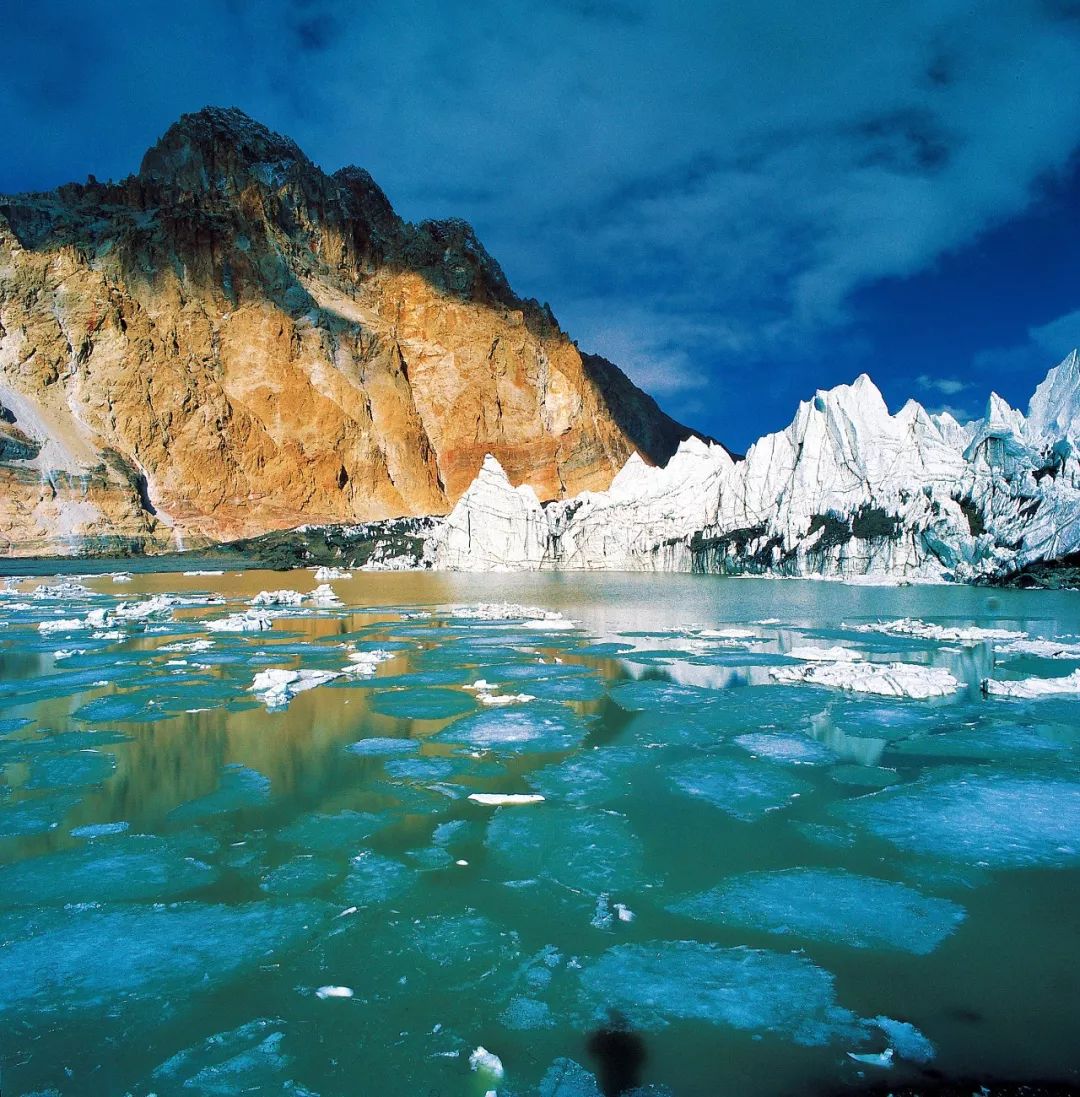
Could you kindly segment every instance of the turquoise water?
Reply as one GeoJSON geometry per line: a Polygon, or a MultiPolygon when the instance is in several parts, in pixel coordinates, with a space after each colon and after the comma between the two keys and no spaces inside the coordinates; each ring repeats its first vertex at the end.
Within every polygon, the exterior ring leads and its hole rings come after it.
{"type": "Polygon", "coordinates": [[[309,572],[97,577],[41,591],[42,579],[15,579],[0,602],[0,1087],[8,1094],[484,1094],[595,1095],[596,1031],[617,1019],[642,1049],[638,1084],[678,1095],[811,1093],[945,1077],[1077,1079],[1078,941],[1080,937],[1080,698],[984,699],[980,680],[1065,676],[1080,660],[1010,652],[1008,640],[895,635],[862,627],[903,618],[1077,643],[1080,595],[938,587],[869,588],[817,582],[622,575],[362,575],[330,582],[343,605],[268,606],[268,630],[223,633],[209,624],[245,611],[258,591],[317,586],[309,572]],[[946,669],[958,684],[947,696],[917,701],[777,680],[771,672],[807,665],[790,651],[838,646],[869,661],[946,669]],[[327,680],[288,699],[250,691],[260,671],[325,671],[327,680]],[[468,800],[470,793],[542,795],[541,801],[497,808],[468,800]],[[469,1054],[481,1046],[501,1059],[502,1079],[470,1070],[469,1054]],[[564,615],[542,620],[475,606],[508,601],[564,615]]]}

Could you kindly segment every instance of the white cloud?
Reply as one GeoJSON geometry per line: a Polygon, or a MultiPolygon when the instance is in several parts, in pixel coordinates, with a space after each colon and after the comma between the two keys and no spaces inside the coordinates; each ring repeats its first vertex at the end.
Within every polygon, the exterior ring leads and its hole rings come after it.
{"type": "Polygon", "coordinates": [[[916,378],[917,385],[923,389],[937,392],[945,396],[954,396],[970,386],[970,382],[965,382],[955,378],[934,378],[924,374],[916,378]]]}

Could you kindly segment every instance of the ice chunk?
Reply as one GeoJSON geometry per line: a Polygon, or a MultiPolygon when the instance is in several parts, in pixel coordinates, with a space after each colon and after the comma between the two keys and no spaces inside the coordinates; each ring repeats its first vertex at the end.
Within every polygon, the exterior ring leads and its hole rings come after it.
{"type": "Polygon", "coordinates": [[[204,627],[210,631],[219,632],[255,632],[268,630],[273,627],[273,619],[269,613],[248,610],[242,613],[232,614],[219,619],[206,622],[204,627]]]}
{"type": "Polygon", "coordinates": [[[31,765],[30,776],[25,787],[33,789],[72,788],[101,784],[115,772],[116,761],[113,755],[90,749],[85,749],[76,752],[59,754],[35,759],[31,765]]]}
{"type": "Polygon", "coordinates": [[[322,566],[315,569],[314,573],[314,577],[317,582],[325,582],[330,580],[351,579],[353,574],[350,571],[331,566],[322,566]]]}
{"type": "Polygon", "coordinates": [[[830,870],[797,868],[785,870],[749,873],[729,879],[714,889],[669,905],[669,911],[704,921],[848,945],[855,948],[889,948],[924,956],[933,950],[964,920],[964,908],[944,899],[928,897],[902,884],[830,870]]]}
{"type": "Polygon", "coordinates": [[[1074,864],[1080,857],[1080,783],[1051,778],[980,774],[967,777],[927,778],[834,806],[833,811],[903,849],[920,854],[995,868],[1074,864]]]}
{"type": "Polygon", "coordinates": [[[443,720],[474,711],[476,707],[473,698],[462,692],[449,689],[427,687],[378,693],[373,700],[371,709],[381,714],[411,720],[443,720]]]}
{"type": "Polygon", "coordinates": [[[64,816],[78,801],[78,796],[62,794],[36,800],[26,800],[13,804],[0,806],[0,838],[20,837],[44,832],[56,828],[64,816]]]}
{"type": "Polygon", "coordinates": [[[518,1031],[527,1031],[553,1027],[555,1023],[550,1008],[544,1001],[520,996],[512,999],[500,1016],[500,1020],[507,1029],[518,1031]]]}
{"type": "Polygon", "coordinates": [[[217,870],[185,854],[183,847],[166,839],[143,834],[101,839],[76,848],[42,855],[0,867],[0,906],[55,904],[89,902],[123,902],[172,898],[213,883],[218,877],[217,870]]]}
{"type": "Polygon", "coordinates": [[[769,675],[776,680],[789,683],[800,682],[861,693],[922,699],[948,695],[959,690],[960,684],[950,671],[945,668],[895,662],[886,664],[862,662],[858,663],[813,663],[808,665],[770,668],[769,675]]]}
{"type": "Polygon", "coordinates": [[[603,1097],[594,1075],[575,1061],[567,1058],[559,1058],[554,1061],[542,1078],[539,1088],[539,1097],[603,1097]]]}
{"type": "Polygon", "coordinates": [[[834,760],[835,756],[830,749],[815,740],[804,737],[765,732],[756,732],[738,736],[734,739],[735,743],[750,753],[776,762],[796,764],[818,764],[834,760]]]}
{"type": "Polygon", "coordinates": [[[328,584],[323,583],[319,585],[307,596],[307,600],[317,606],[324,607],[338,607],[343,605],[342,601],[328,584]]]}
{"type": "Polygon", "coordinates": [[[786,654],[792,658],[812,662],[850,662],[860,660],[864,657],[861,653],[850,648],[836,646],[825,648],[810,646],[792,647],[786,654]]]}
{"type": "Polygon", "coordinates": [[[130,1020],[158,1024],[181,1003],[188,1003],[194,990],[209,991],[271,957],[276,959],[315,930],[327,909],[316,903],[263,902],[232,906],[195,904],[56,908],[0,915],[0,987],[0,1015],[10,1019],[50,1013],[63,1017],[80,1010],[97,1017],[130,1009],[130,1020]]]}
{"type": "Polygon", "coordinates": [[[546,796],[580,805],[597,805],[606,803],[626,794],[629,786],[629,772],[636,767],[651,763],[651,755],[632,747],[604,747],[574,755],[565,760],[526,774],[528,784],[546,796]]]}
{"type": "MultiPolygon", "coordinates": [[[[376,668],[382,663],[394,657],[394,651],[379,648],[375,649],[359,651],[351,651],[348,655],[349,662],[343,669],[342,673],[349,675],[364,676],[374,675],[376,668]]],[[[383,685],[390,684],[385,678],[378,684],[383,685]]]]}
{"type": "Polygon", "coordinates": [[[1021,699],[1032,699],[1053,696],[1080,694],[1080,668],[1067,676],[1050,678],[1036,677],[1010,681],[990,679],[982,680],[982,691],[987,696],[1021,699]]]}
{"type": "Polygon", "coordinates": [[[1026,639],[995,644],[995,656],[1026,656],[1037,658],[1071,660],[1080,660],[1080,644],[1060,640],[1038,639],[1026,639]]]}
{"type": "Polygon", "coordinates": [[[345,810],[335,814],[314,814],[301,817],[278,832],[279,840],[303,848],[320,851],[340,852],[363,845],[366,839],[386,825],[387,819],[384,815],[345,810]]]}
{"type": "Polygon", "coordinates": [[[251,606],[300,606],[304,600],[304,596],[300,591],[286,589],[271,591],[261,591],[250,600],[251,606]]]}
{"type": "Polygon", "coordinates": [[[398,897],[415,883],[415,873],[400,862],[370,851],[365,851],[352,859],[348,875],[342,887],[342,894],[345,901],[358,906],[380,905],[398,897]]]}
{"type": "Polygon", "coordinates": [[[932,1044],[914,1025],[882,1016],[878,1016],[872,1019],[872,1023],[884,1033],[895,1051],[901,1058],[921,1064],[931,1062],[935,1056],[935,1050],[932,1044]]]}
{"type": "Polygon", "coordinates": [[[250,688],[269,709],[285,707],[296,694],[316,687],[339,677],[339,672],[313,669],[287,670],[272,668],[257,673],[250,688]]]}
{"type": "Polygon", "coordinates": [[[651,680],[622,683],[610,690],[610,697],[623,709],[630,712],[653,710],[692,709],[698,710],[716,703],[718,699],[717,691],[699,687],[677,685],[651,680]]]}
{"type": "Polygon", "coordinates": [[[887,1048],[882,1053],[859,1053],[847,1052],[847,1057],[856,1062],[866,1065],[888,1069],[892,1067],[893,1063],[894,1051],[892,1048],[887,1048]]]}
{"type": "Polygon", "coordinates": [[[73,618],[65,618],[61,619],[46,620],[39,623],[38,628],[39,632],[45,635],[61,633],[68,633],[85,630],[89,627],[83,619],[73,618]]]}
{"type": "Polygon", "coordinates": [[[496,1086],[504,1077],[504,1070],[502,1062],[498,1056],[486,1050],[483,1046],[479,1046],[469,1056],[470,1069],[479,1074],[482,1081],[496,1086]]]}
{"type": "Polygon", "coordinates": [[[580,743],[585,736],[586,730],[581,718],[566,708],[553,703],[537,704],[527,709],[480,713],[459,719],[435,735],[435,739],[478,748],[509,752],[552,752],[570,749],[580,743]]]}
{"type": "Polygon", "coordinates": [[[200,1044],[176,1054],[154,1071],[150,1083],[139,1088],[138,1092],[194,1093],[210,1097],[227,1097],[244,1092],[274,1094],[280,1097],[312,1097],[310,1091],[289,1079],[290,1059],[283,1053],[281,1045],[285,1035],[284,1024],[280,1020],[258,1019],[230,1031],[213,1035],[200,1044]]]}
{"type": "Polygon", "coordinates": [[[921,639],[947,643],[976,644],[994,641],[1013,641],[1025,639],[1027,634],[1022,631],[968,626],[942,626],[914,619],[907,618],[888,622],[880,622],[856,626],[856,631],[875,632],[897,636],[909,636],[921,639]]]}
{"type": "Polygon", "coordinates": [[[258,772],[237,763],[224,766],[218,790],[178,806],[169,813],[169,818],[190,820],[260,806],[268,800],[270,791],[270,779],[258,772]]]}
{"type": "Polygon", "coordinates": [[[91,839],[124,833],[129,829],[130,823],[126,821],[118,821],[109,823],[89,824],[75,827],[71,829],[70,833],[72,837],[91,839]]]}
{"type": "Polygon", "coordinates": [[[377,756],[381,757],[405,755],[418,751],[420,747],[420,740],[407,738],[377,737],[373,736],[349,744],[346,749],[351,753],[362,756],[377,756]]]}
{"type": "Polygon", "coordinates": [[[529,805],[544,802],[545,796],[533,794],[499,794],[473,793],[468,796],[469,800],[484,806],[512,806],[529,805]]]}
{"type": "Polygon", "coordinates": [[[354,991],[349,987],[337,985],[324,985],[316,989],[315,994],[320,999],[350,999],[354,997],[354,991]]]}
{"type": "Polygon", "coordinates": [[[811,786],[783,769],[734,760],[709,757],[677,764],[670,769],[671,782],[680,790],[695,798],[705,800],[734,818],[744,822],[754,822],[770,812],[788,806],[792,798],[809,791],[811,786]]]}
{"type": "Polygon", "coordinates": [[[806,1045],[824,1044],[858,1034],[860,1026],[852,1013],[835,1005],[833,976],[803,956],[742,947],[726,948],[690,941],[655,941],[615,946],[584,968],[580,977],[582,998],[594,1021],[602,1021],[611,1009],[619,1011],[635,1029],[656,1030],[675,1020],[701,1021],[759,1033],[773,1033],[806,1045]]]}
{"type": "Polygon", "coordinates": [[[274,895],[293,896],[308,895],[318,891],[339,874],[340,870],[336,863],[322,858],[300,856],[283,863],[265,875],[259,883],[260,890],[274,895]]]}
{"type": "Polygon", "coordinates": [[[509,871],[522,877],[542,877],[573,889],[582,889],[593,894],[616,891],[638,886],[642,883],[643,845],[624,818],[613,813],[586,813],[563,807],[549,806],[528,812],[498,811],[489,823],[485,843],[496,859],[509,871]]]}

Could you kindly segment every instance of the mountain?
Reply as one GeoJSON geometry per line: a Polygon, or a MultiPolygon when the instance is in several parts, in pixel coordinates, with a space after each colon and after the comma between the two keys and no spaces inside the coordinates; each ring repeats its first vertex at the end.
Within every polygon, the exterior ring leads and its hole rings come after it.
{"type": "Polygon", "coordinates": [[[692,432],[667,417],[610,362],[580,353],[545,306],[518,297],[468,225],[458,220],[404,223],[369,174],[354,166],[326,175],[293,143],[233,109],[210,108],[180,118],[146,154],[138,173],[117,184],[68,184],[48,193],[0,198],[0,544],[6,554],[161,550],[216,542],[311,523],[349,523],[404,515],[445,514],[458,501],[490,452],[510,475],[547,501],[606,487],[632,452],[663,464],[692,432]]]}
{"type": "Polygon", "coordinates": [[[516,485],[493,456],[447,517],[423,532],[423,556],[401,559],[452,569],[545,568],[696,571],[713,573],[977,581],[1020,575],[1037,582],[1041,570],[1080,559],[1080,358],[1075,350],[1038,385],[1026,416],[991,394],[984,418],[964,426],[948,415],[931,415],[914,400],[892,415],[869,376],[824,392],[800,404],[791,426],[757,441],[739,462],[721,447],[695,439],[684,441],[666,467],[651,467],[633,455],[605,492],[586,491],[573,498],[544,505],[527,485],[516,485]]]}

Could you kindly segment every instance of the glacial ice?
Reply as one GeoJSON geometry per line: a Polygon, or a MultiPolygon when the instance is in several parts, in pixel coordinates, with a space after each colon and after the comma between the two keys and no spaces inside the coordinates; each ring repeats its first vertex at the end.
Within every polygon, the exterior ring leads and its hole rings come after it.
{"type": "Polygon", "coordinates": [[[704,800],[741,822],[753,822],[772,812],[789,806],[793,798],[809,792],[812,787],[783,768],[721,758],[707,757],[673,765],[669,770],[671,782],[677,789],[697,799],[704,800]]]}
{"type": "Polygon", "coordinates": [[[1080,668],[1065,677],[1034,677],[1017,680],[999,680],[991,678],[985,679],[982,684],[983,691],[987,696],[1020,699],[1032,699],[1055,696],[1080,694],[1080,668]]]}
{"type": "Polygon", "coordinates": [[[969,626],[943,626],[906,618],[888,622],[881,622],[857,626],[857,631],[877,632],[889,635],[907,636],[944,643],[971,644],[999,641],[1007,641],[1014,642],[1026,639],[1026,633],[1020,631],[969,626]]]}
{"type": "Polygon", "coordinates": [[[483,713],[460,718],[435,735],[436,740],[482,749],[514,753],[551,752],[566,750],[578,745],[587,733],[582,719],[569,710],[553,703],[536,704],[526,708],[483,713]]]}
{"type": "Polygon", "coordinates": [[[757,1033],[772,1033],[806,1045],[819,1045],[859,1035],[860,1029],[856,1016],[835,1004],[833,976],[803,956],[740,947],[726,948],[690,941],[655,941],[644,944],[626,944],[613,947],[585,967],[580,976],[582,1001],[593,1022],[604,1022],[609,1010],[618,1010],[634,1028],[649,1031],[679,1020],[702,1021],[757,1033]]]}
{"type": "Polygon", "coordinates": [[[264,875],[259,884],[261,890],[271,895],[296,897],[309,895],[317,891],[340,874],[340,868],[335,862],[321,858],[306,856],[297,856],[283,863],[264,875]]]}
{"type": "Polygon", "coordinates": [[[1074,864],[1080,856],[1080,783],[1048,777],[974,774],[966,777],[924,777],[917,781],[837,805],[832,809],[838,816],[869,831],[908,852],[994,868],[1074,864]]]}
{"type": "Polygon", "coordinates": [[[260,1018],[229,1031],[215,1034],[202,1042],[172,1056],[154,1071],[148,1083],[138,1092],[191,1093],[207,1097],[232,1097],[243,1092],[273,1094],[279,1097],[315,1097],[310,1091],[290,1079],[291,1059],[282,1049],[287,1030],[281,1020],[260,1018]]]}
{"type": "Polygon", "coordinates": [[[630,787],[630,775],[634,768],[648,764],[649,756],[642,751],[631,747],[605,747],[580,753],[566,760],[532,771],[525,776],[530,786],[551,799],[582,806],[600,806],[625,795],[630,787]]]}
{"type": "Polygon", "coordinates": [[[273,619],[269,613],[249,610],[241,613],[232,614],[222,618],[205,622],[204,627],[210,631],[219,632],[256,632],[270,630],[273,626],[273,619]]]}
{"type": "Polygon", "coordinates": [[[424,687],[413,689],[379,692],[372,701],[372,710],[381,714],[408,720],[443,720],[474,711],[476,707],[475,701],[467,693],[443,688],[424,687]]]}
{"type": "Polygon", "coordinates": [[[711,890],[669,905],[669,911],[704,921],[835,943],[863,949],[895,949],[923,956],[937,947],[964,919],[963,907],[944,899],[928,897],[904,885],[834,870],[793,868],[785,870],[753,872],[731,878],[711,890]]]}
{"type": "Polygon", "coordinates": [[[799,682],[860,693],[921,699],[946,696],[959,690],[960,684],[950,671],[944,668],[896,662],[886,664],[865,662],[823,663],[770,668],[769,675],[779,682],[792,683],[799,682]]]}
{"type": "Polygon", "coordinates": [[[99,784],[108,779],[116,769],[116,761],[113,755],[99,752],[93,749],[84,749],[74,752],[36,758],[31,764],[30,775],[25,787],[31,789],[51,789],[74,788],[99,784]]]}
{"type": "Polygon", "coordinates": [[[286,707],[294,695],[324,684],[338,677],[341,672],[309,669],[291,670],[272,668],[256,673],[250,690],[270,709],[286,707]]]}
{"type": "Polygon", "coordinates": [[[306,902],[261,902],[234,906],[208,905],[191,902],[169,905],[46,908],[29,915],[22,911],[0,915],[0,939],[7,943],[0,951],[0,1018],[62,1016],[81,1010],[98,1016],[130,1009],[129,1020],[159,1023],[197,992],[211,991],[273,956],[274,961],[313,932],[325,916],[323,905],[306,902]]]}
{"type": "Polygon", "coordinates": [[[386,825],[386,816],[374,813],[345,810],[334,814],[313,814],[301,817],[278,832],[279,840],[304,849],[329,852],[347,851],[365,845],[368,838],[386,825]]]}
{"type": "Polygon", "coordinates": [[[183,848],[167,839],[146,835],[125,835],[118,837],[104,837],[77,848],[42,855],[0,867],[0,906],[104,902],[124,902],[171,899],[213,883],[219,877],[216,869],[186,854],[183,848]]]}
{"type": "Polygon", "coordinates": [[[192,820],[263,805],[269,798],[270,780],[261,773],[239,764],[228,764],[223,769],[217,790],[178,806],[170,812],[169,818],[175,820],[192,820]]]}
{"type": "Polygon", "coordinates": [[[398,861],[371,851],[365,851],[352,858],[348,874],[342,886],[342,896],[345,902],[359,906],[381,905],[399,897],[414,884],[416,877],[414,872],[398,861]]]}
{"type": "Polygon", "coordinates": [[[362,756],[390,757],[413,753],[420,749],[420,740],[405,738],[383,737],[372,736],[350,744],[345,748],[351,753],[362,756]]]}
{"type": "Polygon", "coordinates": [[[543,805],[527,812],[499,810],[488,824],[485,844],[499,863],[510,872],[526,878],[539,876],[572,889],[580,889],[593,894],[622,891],[642,884],[642,844],[623,817],[612,813],[584,812],[552,805],[543,805]]]}
{"type": "Polygon", "coordinates": [[[735,737],[734,742],[741,748],[754,755],[778,762],[799,765],[813,765],[833,761],[836,757],[829,748],[814,740],[805,737],[765,732],[755,732],[735,737]]]}

